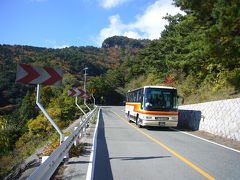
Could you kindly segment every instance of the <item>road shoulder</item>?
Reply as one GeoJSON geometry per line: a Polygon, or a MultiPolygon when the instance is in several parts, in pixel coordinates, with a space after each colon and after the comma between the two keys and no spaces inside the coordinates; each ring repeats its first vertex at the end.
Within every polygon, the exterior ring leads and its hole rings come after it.
{"type": "Polygon", "coordinates": [[[95,124],[91,124],[90,122],[90,124],[83,136],[80,140],[79,144],[80,143],[85,145],[85,151],[81,153],[74,157],[70,157],[67,164],[63,166],[65,166],[63,174],[62,180],[67,180],[72,179],[81,180],[86,179],[89,163],[90,156],[92,149],[93,137],[95,128],[95,124]]]}
{"type": "Polygon", "coordinates": [[[208,132],[199,130],[200,131],[190,131],[185,129],[181,129],[177,128],[177,130],[185,133],[188,134],[195,136],[220,145],[225,146],[229,148],[231,148],[235,150],[240,151],[240,142],[238,141],[237,141],[230,139],[226,138],[216,135],[212,134],[208,132]]]}

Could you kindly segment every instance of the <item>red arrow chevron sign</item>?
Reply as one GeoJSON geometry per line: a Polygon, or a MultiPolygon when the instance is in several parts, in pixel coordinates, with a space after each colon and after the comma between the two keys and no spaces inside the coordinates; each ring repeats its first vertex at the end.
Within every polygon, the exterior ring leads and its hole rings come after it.
{"type": "Polygon", "coordinates": [[[48,67],[41,67],[24,64],[18,64],[17,67],[16,82],[26,83],[31,84],[40,84],[49,85],[60,86],[63,74],[63,72],[61,69],[48,67]]]}
{"type": "Polygon", "coordinates": [[[83,98],[87,98],[88,99],[92,97],[87,94],[86,93],[85,91],[81,89],[75,88],[76,89],[68,90],[68,96],[78,96],[83,98]]]}
{"type": "Polygon", "coordinates": [[[77,93],[73,88],[72,90],[68,90],[68,96],[77,96],[76,93],[77,93]]]}

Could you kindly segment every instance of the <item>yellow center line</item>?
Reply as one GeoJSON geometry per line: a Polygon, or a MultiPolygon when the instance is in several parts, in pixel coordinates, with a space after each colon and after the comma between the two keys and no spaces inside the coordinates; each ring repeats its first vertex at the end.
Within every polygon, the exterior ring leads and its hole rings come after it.
{"type": "Polygon", "coordinates": [[[215,180],[215,178],[211,176],[207,173],[201,169],[200,168],[189,161],[182,156],[177,153],[159,141],[151,136],[140,129],[131,124],[125,119],[117,113],[116,112],[111,110],[114,114],[118,116],[119,118],[127,123],[135,129],[150,139],[158,144],[171,153],[187,164],[197,171],[205,177],[210,180],[215,180]]]}

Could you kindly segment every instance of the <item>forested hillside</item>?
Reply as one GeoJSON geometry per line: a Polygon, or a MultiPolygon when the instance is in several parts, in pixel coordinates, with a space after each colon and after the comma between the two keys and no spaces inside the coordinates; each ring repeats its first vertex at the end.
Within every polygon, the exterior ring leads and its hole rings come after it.
{"type": "MultiPolygon", "coordinates": [[[[42,92],[42,103],[61,128],[65,127],[80,114],[74,105],[74,99],[66,96],[67,89],[83,85],[83,67],[88,66],[87,89],[96,88],[95,98],[97,103],[106,104],[121,104],[127,90],[146,85],[165,85],[177,87],[179,94],[185,97],[186,103],[193,103],[230,98],[240,97],[240,0],[175,0],[175,5],[185,11],[186,15],[179,14],[174,16],[169,15],[165,17],[169,22],[164,31],[159,34],[159,39],[153,40],[136,40],[124,37],[115,36],[104,41],[101,48],[91,47],[72,47],[61,49],[51,49],[26,46],[16,46],[0,45],[0,106],[1,150],[2,162],[13,161],[13,156],[19,154],[24,158],[34,150],[29,150],[22,154],[22,149],[39,146],[39,142],[46,140],[50,131],[54,132],[52,127],[35,106],[35,86],[15,83],[16,63],[25,63],[42,66],[61,67],[65,72],[62,88],[44,86],[42,92]]],[[[7,170],[8,166],[0,165],[6,168],[1,174],[7,170]]]]}
{"type": "Polygon", "coordinates": [[[143,43],[136,41],[138,40],[131,39],[124,37],[115,37],[106,39],[103,44],[108,45],[108,48],[84,47],[72,47],[61,49],[51,49],[34,47],[26,46],[16,46],[0,45],[1,68],[0,77],[0,90],[1,96],[0,103],[0,107],[3,107],[7,105],[14,105],[18,103],[22,96],[26,94],[26,86],[19,84],[15,84],[16,63],[24,63],[36,65],[41,66],[48,66],[59,67],[63,69],[65,73],[64,85],[69,84],[77,86],[82,85],[81,82],[83,79],[83,73],[82,69],[86,66],[89,68],[88,73],[89,76],[96,76],[104,73],[110,69],[115,69],[119,67],[123,62],[134,57],[139,49],[144,47],[143,43]],[[138,47],[133,46],[126,48],[128,43],[130,43],[133,42],[132,44],[138,44],[138,47]],[[116,47],[111,45],[107,42],[115,42],[116,47]],[[121,39],[122,41],[126,38],[125,42],[118,42],[117,39],[121,39]],[[70,78],[73,81],[74,78],[79,81],[70,82],[70,78]]]}

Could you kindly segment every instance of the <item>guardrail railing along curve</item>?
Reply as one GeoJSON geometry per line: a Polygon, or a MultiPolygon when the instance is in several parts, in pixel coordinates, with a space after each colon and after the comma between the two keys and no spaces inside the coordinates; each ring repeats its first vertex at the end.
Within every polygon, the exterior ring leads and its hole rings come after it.
{"type": "Polygon", "coordinates": [[[93,115],[98,108],[99,107],[95,107],[89,114],[86,118],[84,122],[65,140],[47,159],[44,163],[42,163],[28,178],[28,180],[47,180],[51,178],[51,177],[65,157],[74,143],[74,142],[78,137],[80,133],[82,133],[83,130],[86,126],[89,121],[93,116],[93,115]]]}

